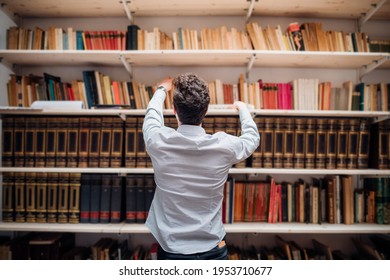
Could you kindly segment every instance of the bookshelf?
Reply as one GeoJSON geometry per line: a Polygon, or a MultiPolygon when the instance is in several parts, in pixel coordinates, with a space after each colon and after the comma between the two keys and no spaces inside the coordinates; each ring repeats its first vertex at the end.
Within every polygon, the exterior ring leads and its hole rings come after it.
{"type": "MultiPolygon", "coordinates": [[[[325,70],[334,72],[333,77],[337,76],[337,71],[349,71],[358,81],[364,77],[358,72],[370,67],[366,74],[378,70],[386,76],[390,69],[390,53],[305,52],[242,50],[186,50],[176,51],[170,50],[148,51],[87,51],[47,50],[43,51],[21,50],[8,50],[0,49],[0,60],[3,65],[11,69],[20,69],[24,72],[34,69],[53,66],[69,69],[84,67],[99,67],[116,68],[125,73],[124,61],[134,69],[139,68],[157,67],[182,70],[197,67],[209,68],[218,67],[230,72],[246,69],[257,76],[257,68],[279,68],[295,71],[325,70]],[[384,61],[379,66],[374,65],[379,61],[384,61]]],[[[334,20],[354,20],[362,19],[361,14],[366,13],[371,9],[371,1],[316,1],[300,0],[292,1],[284,0],[275,5],[274,1],[199,0],[195,3],[167,0],[163,2],[155,0],[147,1],[134,0],[128,4],[133,16],[148,18],[158,14],[159,17],[194,16],[238,16],[244,18],[251,9],[251,16],[280,17],[315,17],[334,20]]],[[[120,1],[69,1],[53,6],[50,0],[41,0],[27,10],[23,8],[23,1],[19,0],[5,1],[2,10],[17,21],[26,18],[73,18],[126,17],[123,5],[120,1]]],[[[237,223],[224,225],[228,233],[297,233],[320,234],[363,234],[390,233],[390,225],[362,224],[345,225],[290,223],[237,223]]],[[[0,222],[0,232],[52,231],[57,232],[131,234],[149,234],[147,228],[141,224],[72,224],[8,223],[0,222]]],[[[339,169],[289,169],[267,168],[231,168],[229,175],[265,175],[272,174],[286,176],[306,175],[311,176],[324,175],[380,176],[389,177],[389,170],[365,169],[361,170],[339,169]]],[[[329,111],[250,110],[254,116],[310,117],[334,117],[367,118],[377,122],[390,118],[389,112],[329,111]]],[[[146,110],[101,110],[55,111],[45,110],[39,111],[0,109],[0,115],[79,116],[117,116],[123,119],[134,116],[143,116],[146,110]]],[[[50,168],[0,167],[0,173],[9,172],[83,173],[138,174],[153,174],[153,169],[149,168],[50,168]]],[[[373,1],[381,7],[370,19],[390,22],[390,1],[373,1]]],[[[237,116],[233,110],[212,110],[207,113],[213,116],[237,116]]],[[[164,115],[173,116],[172,110],[165,110],[164,115]]]]}

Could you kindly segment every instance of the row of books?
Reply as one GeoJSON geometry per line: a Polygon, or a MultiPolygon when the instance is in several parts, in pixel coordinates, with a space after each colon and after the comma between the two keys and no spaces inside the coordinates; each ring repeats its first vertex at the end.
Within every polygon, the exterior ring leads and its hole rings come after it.
{"type": "MultiPolygon", "coordinates": [[[[308,169],[317,168],[321,169],[325,168],[330,169],[363,169],[369,167],[369,164],[376,164],[369,158],[375,154],[370,155],[369,150],[370,145],[378,146],[378,142],[370,141],[371,137],[369,124],[366,119],[330,118],[301,118],[266,117],[264,118],[254,118],[260,134],[261,143],[252,155],[251,160],[251,166],[254,168],[304,168],[308,169]]],[[[389,168],[386,162],[382,167],[386,169],[389,168]]]]}
{"type": "MultiPolygon", "coordinates": [[[[0,237],[0,260],[25,260],[29,259],[34,260],[156,260],[158,244],[154,243],[150,246],[137,245],[132,249],[127,240],[120,240],[116,238],[104,237],[101,238],[90,246],[80,246],[75,243],[75,235],[72,233],[49,233],[28,233],[22,236],[13,238],[7,237],[0,237]]],[[[230,244],[228,239],[228,256],[229,260],[390,260],[390,239],[388,235],[374,234],[366,237],[357,238],[353,236],[350,240],[355,249],[351,254],[347,254],[338,249],[332,249],[333,245],[316,238],[309,238],[305,241],[310,245],[302,245],[293,240],[288,240],[284,237],[280,235],[274,235],[274,242],[270,242],[266,245],[249,245],[248,248],[243,248],[230,244]]],[[[125,275],[130,275],[130,272],[124,268],[122,272],[125,275]]]]}
{"type": "Polygon", "coordinates": [[[155,187],[152,175],[129,175],[124,178],[120,176],[111,174],[47,173],[3,173],[3,201],[2,212],[3,222],[34,223],[117,223],[124,221],[128,223],[145,223],[154,194],[155,187]]]}
{"type": "Polygon", "coordinates": [[[390,180],[386,178],[364,178],[362,187],[355,187],[352,176],[337,176],[318,178],[313,178],[311,183],[301,180],[293,183],[287,182],[276,183],[273,178],[266,181],[240,181],[230,177],[225,186],[225,192],[223,204],[223,219],[225,223],[248,222],[266,222],[270,223],[291,222],[319,224],[323,223],[338,224],[372,223],[383,224],[390,224],[390,180]]]}
{"type": "Polygon", "coordinates": [[[202,28],[200,31],[184,27],[180,27],[170,34],[155,27],[150,31],[142,29],[136,25],[129,25],[126,30],[105,30],[101,31],[89,30],[75,30],[71,27],[66,28],[56,27],[51,27],[46,30],[36,26],[34,29],[18,27],[12,27],[7,30],[7,49],[59,50],[187,50],[214,49],[235,50],[239,49],[246,50],[266,50],[311,51],[368,52],[378,50],[378,44],[385,45],[381,41],[374,41],[374,46],[370,48],[370,41],[366,33],[329,30],[324,31],[321,22],[293,23],[283,32],[281,25],[261,27],[257,22],[248,22],[245,30],[241,31],[234,27],[229,29],[225,26],[214,28],[202,28]]]}
{"type": "Polygon", "coordinates": [[[347,254],[338,249],[332,249],[332,245],[316,238],[312,238],[308,240],[311,245],[307,245],[303,246],[294,240],[287,240],[286,238],[279,235],[275,235],[273,245],[266,245],[259,246],[251,245],[246,248],[242,248],[232,245],[228,246],[228,254],[230,260],[390,260],[390,239],[388,235],[375,234],[364,238],[362,237],[352,237],[350,240],[351,244],[355,250],[351,253],[347,254]]]}
{"type": "MultiPolygon", "coordinates": [[[[137,117],[127,118],[124,123],[119,117],[29,117],[8,115],[3,117],[2,127],[3,145],[2,162],[5,167],[117,167],[139,168],[152,167],[150,158],[146,151],[142,131],[143,117],[137,117]]],[[[370,125],[366,119],[342,118],[312,118],[256,117],[255,121],[261,137],[261,143],[249,159],[238,164],[234,167],[273,168],[299,168],[362,169],[367,168],[390,169],[390,150],[388,146],[390,135],[390,121],[383,121],[376,124],[370,125]]],[[[241,135],[238,116],[218,117],[207,116],[202,123],[206,133],[211,134],[221,131],[237,136],[241,135]]],[[[177,129],[177,122],[175,117],[165,117],[165,125],[177,129]]]]}
{"type": "MultiPolygon", "coordinates": [[[[225,83],[219,79],[209,82],[210,104],[231,104],[237,100],[250,104],[256,109],[307,110],[385,111],[390,111],[390,83],[359,83],[354,86],[351,81],[344,82],[342,86],[335,86],[329,81],[321,82],[317,79],[298,79],[285,83],[266,82],[260,79],[256,82],[246,82],[242,73],[237,84],[225,83]]],[[[12,75],[7,84],[9,106],[29,107],[35,100],[82,100],[86,108],[90,108],[102,105],[115,105],[122,108],[137,109],[145,109],[157,87],[137,82],[116,81],[109,76],[93,70],[84,70],[83,79],[74,81],[70,83],[61,81],[61,77],[45,73],[41,77],[33,75],[27,76],[12,75]]],[[[168,94],[164,105],[166,109],[172,109],[173,99],[173,88],[168,94]]]]}
{"type": "Polygon", "coordinates": [[[344,52],[370,52],[369,39],[366,33],[354,32],[348,32],[331,30],[325,31],[322,27],[322,23],[318,22],[309,22],[300,24],[296,23],[290,24],[286,31],[283,31],[280,25],[262,27],[256,22],[249,22],[246,26],[249,35],[255,50],[276,50],[299,51],[321,51],[344,52]]]}

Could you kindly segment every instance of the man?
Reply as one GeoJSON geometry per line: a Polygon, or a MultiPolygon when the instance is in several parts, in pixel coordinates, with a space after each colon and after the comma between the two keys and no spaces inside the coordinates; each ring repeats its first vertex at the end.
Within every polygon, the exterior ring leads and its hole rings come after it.
{"type": "Polygon", "coordinates": [[[173,110],[178,122],[178,130],[163,126],[164,122],[162,110],[167,91],[172,89],[172,79],[167,79],[160,83],[149,104],[146,113],[143,126],[143,130],[146,149],[152,161],[156,185],[156,192],[151,206],[146,224],[159,243],[158,259],[227,259],[227,248],[224,240],[225,232],[222,221],[222,211],[223,189],[228,176],[228,172],[232,165],[249,157],[259,145],[259,135],[258,130],[244,102],[236,102],[232,105],[239,113],[242,130],[240,138],[221,131],[212,135],[206,134],[201,125],[207,111],[210,99],[207,84],[195,74],[181,74],[173,80],[174,89],[173,104],[173,110]]]}

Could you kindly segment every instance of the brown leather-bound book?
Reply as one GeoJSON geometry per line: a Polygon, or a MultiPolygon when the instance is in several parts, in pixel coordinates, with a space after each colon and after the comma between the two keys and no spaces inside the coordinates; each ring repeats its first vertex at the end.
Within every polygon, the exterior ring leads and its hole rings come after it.
{"type": "Polygon", "coordinates": [[[24,167],[25,161],[25,119],[26,118],[17,116],[14,119],[14,162],[16,167],[24,167]]]}
{"type": "Polygon", "coordinates": [[[58,119],[53,117],[48,117],[47,120],[46,141],[46,167],[55,167],[56,163],[56,157],[57,139],[58,133],[57,135],[58,124],[57,126],[58,119]]]}
{"type": "Polygon", "coordinates": [[[294,119],[292,118],[283,118],[282,126],[283,134],[284,132],[283,145],[283,168],[293,168],[294,166],[294,161],[293,163],[294,155],[294,119]]]}
{"type": "Polygon", "coordinates": [[[283,122],[282,118],[275,118],[274,121],[274,133],[273,154],[273,167],[276,168],[282,168],[283,166],[283,153],[284,133],[282,123],[283,122]]]}
{"type": "Polygon", "coordinates": [[[315,168],[320,169],[321,169],[325,168],[326,164],[326,143],[327,145],[326,139],[327,141],[326,133],[327,127],[326,129],[327,122],[326,118],[324,119],[320,118],[316,120],[316,131],[315,148],[316,146],[315,153],[315,168]]]}
{"type": "Polygon", "coordinates": [[[14,166],[14,117],[10,116],[4,116],[2,119],[2,166],[5,167],[10,167],[14,166]]]}
{"type": "Polygon", "coordinates": [[[369,153],[370,139],[370,134],[368,120],[364,119],[361,119],[360,122],[358,149],[357,166],[358,169],[363,169],[368,168],[369,153]]]}
{"type": "Polygon", "coordinates": [[[106,167],[104,168],[110,167],[110,163],[112,140],[112,126],[114,117],[103,117],[102,120],[101,125],[102,123],[101,130],[101,141],[100,150],[99,163],[99,167],[106,167]]]}
{"type": "MultiPolygon", "coordinates": [[[[203,121],[202,126],[205,130],[206,133],[211,135],[214,134],[214,120],[215,118],[211,116],[206,116],[203,121]]],[[[176,118],[174,120],[176,123],[176,118]]],[[[171,123],[170,121],[169,123],[171,123]]]]}
{"type": "Polygon", "coordinates": [[[143,117],[139,117],[138,119],[137,117],[137,126],[136,135],[137,133],[136,141],[137,139],[136,148],[136,155],[137,159],[136,166],[138,168],[145,168],[147,164],[147,157],[149,157],[147,153],[143,136],[142,128],[144,120],[144,118],[143,117]]]}
{"type": "Polygon", "coordinates": [[[59,174],[57,173],[48,173],[47,180],[47,222],[50,223],[57,223],[58,209],[58,191],[59,187],[58,184],[59,174]]]}
{"type": "Polygon", "coordinates": [[[297,118],[296,120],[295,118],[294,133],[294,168],[304,168],[305,154],[306,147],[305,126],[306,119],[302,118],[297,118]]]}
{"type": "Polygon", "coordinates": [[[359,132],[359,127],[360,121],[357,119],[350,119],[348,120],[349,124],[348,137],[347,141],[348,143],[347,156],[347,160],[346,165],[347,169],[356,169],[357,167],[358,148],[359,132]]]}
{"type": "Polygon", "coordinates": [[[78,163],[79,157],[78,155],[79,151],[79,136],[80,122],[80,118],[76,117],[71,117],[73,118],[68,118],[67,143],[67,167],[78,167],[78,163]]]}
{"type": "Polygon", "coordinates": [[[88,167],[89,152],[90,138],[90,118],[86,117],[81,117],[83,118],[80,118],[79,141],[78,148],[78,167],[88,167]]]}
{"type": "Polygon", "coordinates": [[[57,206],[58,210],[58,214],[57,219],[58,223],[68,223],[69,219],[69,173],[59,173],[58,180],[58,202],[57,206]]]}
{"type": "Polygon", "coordinates": [[[240,182],[236,181],[234,187],[234,201],[233,218],[233,222],[243,222],[244,220],[244,205],[245,207],[244,200],[245,186],[246,182],[240,182]]]}
{"type": "Polygon", "coordinates": [[[326,168],[329,169],[335,169],[336,167],[336,163],[337,143],[337,126],[336,128],[337,120],[335,119],[328,119],[327,123],[326,140],[326,168]]]}
{"type": "Polygon", "coordinates": [[[35,165],[35,159],[36,139],[36,126],[37,122],[36,118],[32,117],[27,117],[29,118],[25,118],[26,123],[25,124],[25,145],[24,149],[25,155],[25,162],[24,166],[29,167],[34,167],[35,165]]]}
{"type": "Polygon", "coordinates": [[[80,198],[81,178],[81,174],[79,173],[71,173],[69,179],[69,223],[79,223],[80,221],[80,198]]]}
{"type": "Polygon", "coordinates": [[[90,131],[89,148],[89,152],[88,167],[99,167],[100,148],[101,146],[101,132],[102,118],[98,117],[92,117],[90,120],[90,131]]]}
{"type": "Polygon", "coordinates": [[[136,167],[137,159],[137,118],[135,117],[130,117],[126,119],[125,128],[125,166],[129,168],[134,168],[136,167]]]}
{"type": "Polygon", "coordinates": [[[26,222],[26,218],[25,199],[25,174],[26,173],[23,172],[15,174],[15,222],[22,222],[20,223],[26,222]]]}
{"type": "Polygon", "coordinates": [[[34,173],[28,172],[30,173],[26,173],[25,180],[26,180],[25,187],[25,196],[26,216],[26,222],[33,223],[37,222],[36,216],[37,212],[36,205],[36,173],[34,173]]]}
{"type": "Polygon", "coordinates": [[[259,132],[260,136],[260,144],[253,153],[252,156],[252,168],[260,168],[263,166],[262,161],[263,154],[262,153],[262,146],[261,144],[263,140],[263,137],[262,137],[264,129],[264,118],[257,117],[256,119],[255,117],[255,122],[259,132]]]}
{"type": "Polygon", "coordinates": [[[46,136],[47,130],[47,118],[45,117],[37,117],[36,120],[36,135],[35,156],[35,167],[45,167],[46,165],[46,146],[47,134],[46,136]]]}
{"type": "Polygon", "coordinates": [[[388,169],[388,164],[389,160],[388,156],[389,154],[388,150],[389,150],[389,132],[388,122],[382,121],[383,122],[376,123],[371,126],[371,143],[370,152],[369,165],[371,168],[382,169],[388,169]]]}
{"type": "Polygon", "coordinates": [[[273,166],[274,137],[274,118],[265,118],[264,121],[264,133],[262,134],[263,138],[261,141],[262,148],[263,154],[263,167],[266,168],[272,168],[273,166]]]}
{"type": "Polygon", "coordinates": [[[327,178],[326,182],[327,186],[327,213],[328,223],[333,224],[336,222],[336,190],[337,192],[336,185],[336,181],[334,177],[329,177],[331,178],[327,178]]]}
{"type": "Polygon", "coordinates": [[[342,206],[343,214],[343,223],[346,224],[353,224],[355,219],[354,218],[354,189],[352,180],[352,176],[341,176],[342,191],[343,207],[342,206]]]}
{"type": "Polygon", "coordinates": [[[112,131],[111,138],[112,136],[111,144],[110,165],[110,167],[121,167],[122,165],[123,150],[124,132],[123,125],[123,121],[122,119],[117,117],[118,118],[113,118],[112,123],[112,131]]]}
{"type": "Polygon", "coordinates": [[[56,167],[66,167],[67,165],[67,151],[68,143],[67,145],[68,139],[68,119],[65,117],[60,117],[55,119],[57,119],[57,130],[56,161],[56,167]]]}
{"type": "Polygon", "coordinates": [[[310,169],[316,168],[315,167],[315,159],[316,141],[315,143],[316,137],[316,128],[315,130],[316,124],[316,120],[312,118],[308,118],[305,121],[305,168],[310,169]]]}
{"type": "Polygon", "coordinates": [[[5,172],[7,173],[3,173],[3,195],[2,214],[2,218],[3,222],[13,222],[14,220],[14,212],[15,208],[14,202],[15,194],[14,177],[14,173],[12,172],[5,172]]]}
{"type": "Polygon", "coordinates": [[[338,119],[337,122],[337,143],[336,164],[336,168],[339,169],[345,169],[347,166],[347,161],[348,139],[348,132],[349,128],[348,121],[347,119],[338,119]]]}
{"type": "Polygon", "coordinates": [[[47,196],[48,191],[47,182],[47,173],[41,172],[37,172],[36,177],[36,209],[37,213],[36,215],[36,219],[38,223],[46,223],[47,221],[47,212],[48,194],[47,196]]]}

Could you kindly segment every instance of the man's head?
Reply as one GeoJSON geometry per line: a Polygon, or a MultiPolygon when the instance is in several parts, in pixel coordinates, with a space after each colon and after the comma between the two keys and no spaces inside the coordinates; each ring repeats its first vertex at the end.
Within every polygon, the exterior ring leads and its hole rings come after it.
{"type": "Polygon", "coordinates": [[[206,82],[200,78],[196,74],[190,73],[178,75],[173,81],[174,88],[173,103],[179,120],[182,124],[193,125],[200,125],[204,118],[207,111],[210,100],[208,86],[206,82]]]}

